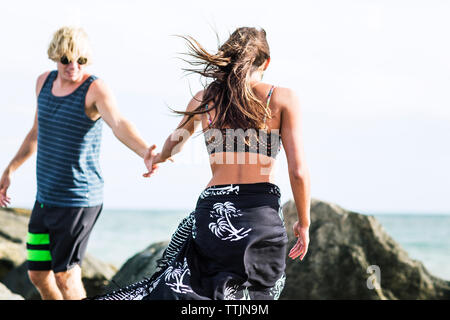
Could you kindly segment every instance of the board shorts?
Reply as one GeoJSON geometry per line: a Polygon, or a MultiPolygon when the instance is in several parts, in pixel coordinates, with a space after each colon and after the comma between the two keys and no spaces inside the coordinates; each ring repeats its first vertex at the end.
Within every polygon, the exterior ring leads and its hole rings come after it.
{"type": "Polygon", "coordinates": [[[66,271],[77,265],[81,266],[86,250],[89,237],[94,225],[98,218],[102,210],[102,205],[91,207],[58,207],[45,205],[36,201],[32,211],[28,227],[27,244],[27,264],[28,270],[39,271],[52,270],[56,273],[66,271]]]}

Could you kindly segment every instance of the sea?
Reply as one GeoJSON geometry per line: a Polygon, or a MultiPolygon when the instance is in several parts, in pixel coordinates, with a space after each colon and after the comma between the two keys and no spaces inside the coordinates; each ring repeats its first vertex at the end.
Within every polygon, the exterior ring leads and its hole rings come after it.
{"type": "MultiPolygon", "coordinates": [[[[110,263],[119,268],[130,258],[155,242],[169,240],[182,218],[188,215],[190,211],[182,210],[134,210],[104,209],[93,230],[90,238],[87,251],[102,261],[110,263]]],[[[431,214],[382,213],[378,214],[372,214],[381,224],[387,233],[408,252],[409,256],[413,259],[421,261],[430,273],[445,280],[450,280],[450,215],[440,214],[431,214]]]]}

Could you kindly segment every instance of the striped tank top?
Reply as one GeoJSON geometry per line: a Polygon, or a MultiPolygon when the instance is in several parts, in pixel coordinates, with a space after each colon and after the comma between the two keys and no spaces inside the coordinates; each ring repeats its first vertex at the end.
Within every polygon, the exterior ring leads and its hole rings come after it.
{"type": "Polygon", "coordinates": [[[37,177],[37,201],[46,205],[62,207],[87,207],[100,205],[103,201],[103,180],[99,162],[99,158],[103,119],[95,121],[89,119],[85,113],[85,99],[89,86],[97,77],[91,76],[87,79],[74,91],[70,94],[65,96],[54,96],[51,91],[58,72],[53,70],[48,76],[38,96],[38,137],[36,173],[37,177]]]}

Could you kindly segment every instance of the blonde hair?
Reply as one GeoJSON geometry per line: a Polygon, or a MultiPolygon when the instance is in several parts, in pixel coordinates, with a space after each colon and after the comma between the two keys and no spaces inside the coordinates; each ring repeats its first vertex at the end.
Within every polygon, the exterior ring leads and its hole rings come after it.
{"type": "Polygon", "coordinates": [[[65,26],[56,31],[54,34],[47,51],[49,59],[58,62],[64,54],[70,61],[74,60],[80,57],[84,57],[87,58],[87,64],[92,64],[92,53],[91,48],[87,34],[82,28],[78,27],[69,27],[65,26]]]}

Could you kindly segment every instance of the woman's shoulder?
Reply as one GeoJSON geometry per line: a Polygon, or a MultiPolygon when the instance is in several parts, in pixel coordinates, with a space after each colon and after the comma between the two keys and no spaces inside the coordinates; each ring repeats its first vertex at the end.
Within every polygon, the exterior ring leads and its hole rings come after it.
{"type": "Polygon", "coordinates": [[[296,96],[296,95],[295,91],[291,88],[284,87],[278,86],[274,86],[273,94],[277,96],[280,99],[291,99],[296,96]]]}
{"type": "MultiPolygon", "coordinates": [[[[203,103],[204,93],[205,90],[200,90],[192,97],[187,106],[185,112],[195,112],[199,110],[203,103]]],[[[194,114],[193,117],[195,121],[201,121],[203,115],[199,114],[194,114]]]]}
{"type": "Polygon", "coordinates": [[[199,107],[202,104],[205,90],[200,90],[192,97],[187,107],[187,110],[185,111],[193,111],[199,107]]]}
{"type": "Polygon", "coordinates": [[[288,107],[290,107],[298,104],[298,97],[295,91],[291,88],[284,87],[278,86],[273,86],[273,88],[272,92],[270,97],[271,105],[277,106],[281,108],[288,107]]]}
{"type": "Polygon", "coordinates": [[[263,83],[265,82],[260,82],[254,86],[253,89],[257,91],[258,93],[262,95],[267,95],[271,89],[272,90],[273,90],[272,94],[277,95],[279,99],[280,98],[290,98],[295,95],[295,91],[293,89],[276,85],[277,84],[263,83]]]}

